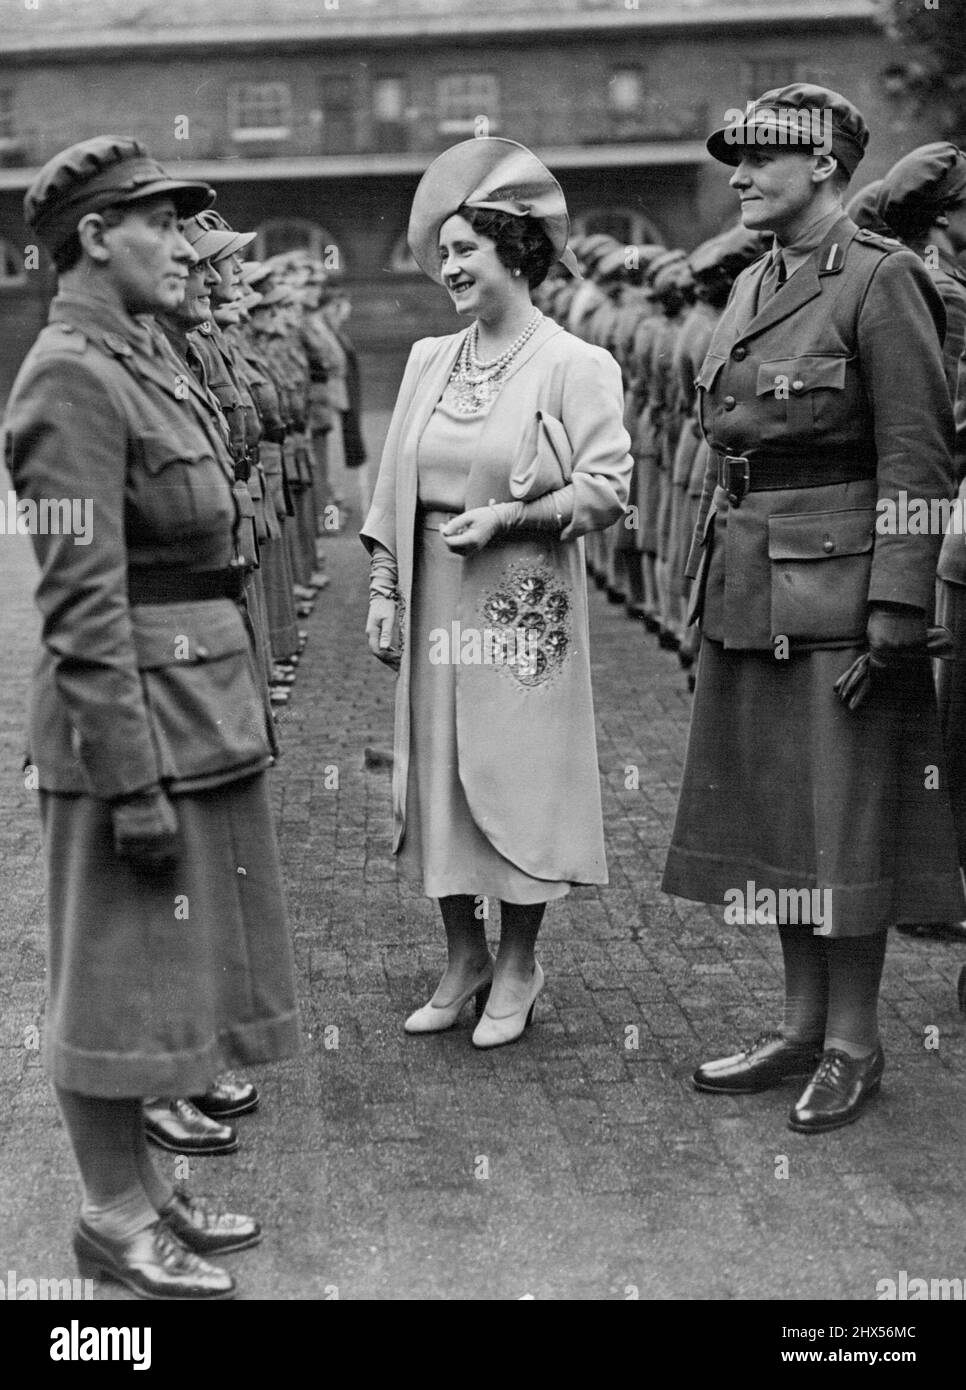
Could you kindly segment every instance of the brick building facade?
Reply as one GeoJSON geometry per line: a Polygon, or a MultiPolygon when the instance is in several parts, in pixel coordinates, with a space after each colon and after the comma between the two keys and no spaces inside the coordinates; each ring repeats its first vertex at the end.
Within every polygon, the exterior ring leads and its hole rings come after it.
{"type": "Polygon", "coordinates": [[[136,134],[164,164],[217,185],[219,209],[239,228],[258,228],[260,254],[306,244],[340,267],[353,297],[353,330],[375,405],[388,404],[413,338],[457,326],[448,299],[415,271],[404,246],[409,204],[420,173],[438,150],[480,131],[519,139],[539,152],[562,181],[576,228],[691,247],[735,213],[726,173],[706,155],[702,137],[732,109],[768,86],[804,77],[846,91],[864,111],[874,132],[862,183],[930,134],[900,121],[883,91],[882,76],[893,55],[869,0],[724,0],[388,0],[207,0],[203,7],[186,0],[25,0],[0,55],[0,307],[7,330],[0,341],[0,394],[40,325],[53,282],[49,269],[24,269],[23,192],[37,167],[65,144],[102,132],[136,134]]]}

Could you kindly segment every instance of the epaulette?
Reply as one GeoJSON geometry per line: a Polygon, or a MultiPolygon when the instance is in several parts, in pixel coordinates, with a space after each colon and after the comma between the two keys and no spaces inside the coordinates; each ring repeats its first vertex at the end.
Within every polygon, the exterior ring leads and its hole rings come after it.
{"type": "Polygon", "coordinates": [[[56,321],[45,326],[36,340],[35,350],[68,351],[82,353],[87,345],[87,335],[70,323],[56,321]]]}
{"type": "Polygon", "coordinates": [[[866,228],[861,228],[856,232],[854,241],[863,243],[881,251],[890,252],[903,248],[903,244],[900,240],[888,237],[866,228]]]}

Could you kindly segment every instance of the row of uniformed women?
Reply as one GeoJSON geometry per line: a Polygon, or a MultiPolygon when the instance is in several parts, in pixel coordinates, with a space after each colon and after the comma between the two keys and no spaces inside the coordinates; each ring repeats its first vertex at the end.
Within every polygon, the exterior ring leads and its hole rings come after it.
{"type": "Polygon", "coordinates": [[[254,1086],[225,1069],[284,1058],[296,1051],[298,1035],[292,954],[265,772],[277,751],[268,681],[293,672],[301,640],[292,596],[307,602],[322,583],[315,552],[328,498],[308,433],[310,368],[301,344],[302,300],[287,265],[252,272],[266,292],[246,295],[239,252],[248,241],[207,210],[215,195],[207,185],[170,178],[136,140],[100,136],[64,150],[44,166],[24,198],[25,224],[53,257],[59,286],[49,317],[12,387],[5,423],[5,456],[20,499],[78,499],[94,512],[89,543],[79,545],[70,534],[34,535],[43,644],[32,687],[28,758],[36,771],[44,836],[50,955],[44,1051],[85,1194],[72,1242],[83,1274],[111,1276],[142,1297],[205,1299],[231,1297],[235,1279],[209,1258],[250,1247],[262,1237],[259,1222],[176,1191],[151,1160],[146,1137],[184,1154],[225,1151],[237,1142],[225,1119],[258,1103],[254,1086]]]}
{"type": "MultiPolygon", "coordinates": [[[[330,432],[341,434],[341,412],[329,408],[329,375],[339,364],[329,359],[323,372],[303,343],[310,336],[304,327],[317,310],[304,286],[325,283],[321,267],[293,255],[268,264],[240,259],[255,234],[235,232],[218,213],[207,209],[185,223],[184,233],[199,261],[190,269],[184,301],[156,319],[184,367],[207,393],[224,431],[233,462],[234,490],[242,520],[239,531],[246,603],[263,691],[273,707],[287,704],[306,637],[297,620],[309,614],[317,592],[325,586],[323,536],[326,523],[338,525],[338,507],[328,500],[323,469],[330,432]],[[315,437],[310,433],[311,411],[330,413],[315,437]]],[[[194,1155],[222,1154],[238,1148],[234,1120],[258,1107],[258,1091],[248,1079],[229,1074],[218,1077],[203,1097],[151,1097],[144,1106],[148,1138],[169,1151],[194,1155]]],[[[313,324],[311,342],[325,339],[313,324]]]]}
{"type": "Polygon", "coordinates": [[[588,540],[588,561],[598,586],[659,638],[661,646],[678,652],[685,669],[693,665],[695,633],[687,627],[684,571],[708,460],[697,422],[695,381],[715,323],[737,274],[764,250],[763,238],[738,226],[701,243],[690,255],[653,244],[623,246],[601,233],[574,244],[585,278],[579,282],[559,276],[545,290],[543,308],[570,331],[612,352],[621,366],[625,390],[625,424],[632,438],[635,464],[629,512],[619,525],[588,540]]]}

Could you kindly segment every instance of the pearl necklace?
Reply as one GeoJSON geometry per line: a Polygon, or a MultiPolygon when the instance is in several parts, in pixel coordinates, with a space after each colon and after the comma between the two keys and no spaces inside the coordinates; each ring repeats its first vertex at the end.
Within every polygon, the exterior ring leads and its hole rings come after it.
{"type": "Polygon", "coordinates": [[[476,414],[489,405],[498,393],[510,365],[536,331],[543,319],[541,312],[536,308],[524,329],[513,343],[499,357],[483,363],[477,355],[478,335],[478,323],[467,333],[450,378],[453,403],[460,414],[476,414]]]}

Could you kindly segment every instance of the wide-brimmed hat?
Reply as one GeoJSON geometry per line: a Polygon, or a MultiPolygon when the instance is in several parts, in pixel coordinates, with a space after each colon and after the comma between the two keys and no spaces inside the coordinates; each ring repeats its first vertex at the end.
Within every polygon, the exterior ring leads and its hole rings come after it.
{"type": "Polygon", "coordinates": [[[437,283],[441,283],[438,252],[439,233],[443,223],[463,206],[504,211],[519,216],[530,216],[542,226],[558,258],[573,275],[580,275],[576,260],[568,247],[570,223],[562,188],[544,164],[526,146],[500,137],[482,137],[464,141],[441,154],[424,173],[415,193],[408,230],[408,244],[420,269],[437,283]]]}
{"type": "Polygon", "coordinates": [[[212,208],[198,213],[185,227],[185,235],[200,259],[219,260],[241,251],[253,242],[257,233],[243,233],[235,231],[221,214],[212,208]]]}

